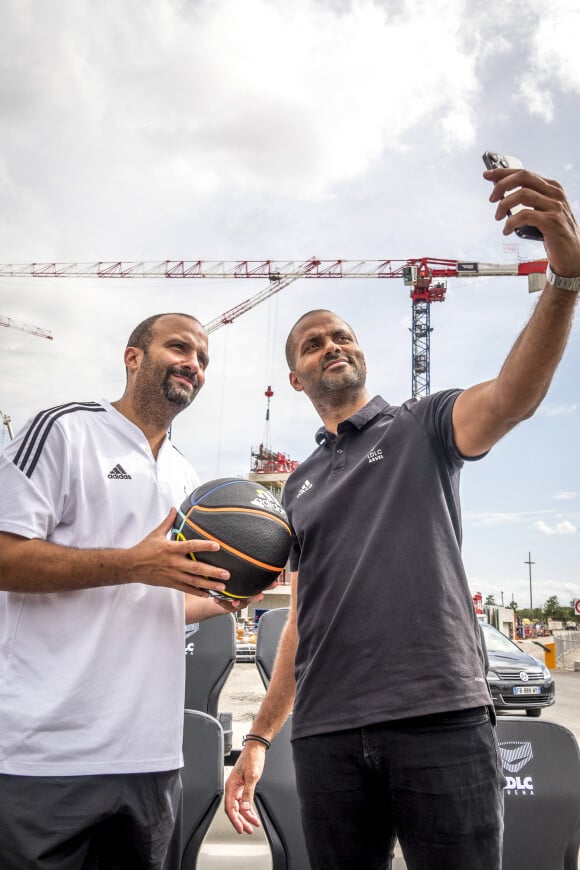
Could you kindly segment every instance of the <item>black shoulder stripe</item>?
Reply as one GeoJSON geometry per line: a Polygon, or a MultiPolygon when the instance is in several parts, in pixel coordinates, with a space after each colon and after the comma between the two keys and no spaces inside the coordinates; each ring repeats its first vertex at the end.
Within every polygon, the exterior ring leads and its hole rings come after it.
{"type": "Polygon", "coordinates": [[[39,459],[45,442],[51,428],[58,418],[66,414],[80,411],[103,412],[107,410],[101,405],[94,402],[80,403],[69,403],[40,412],[34,419],[14,459],[14,464],[30,478],[39,459]]]}

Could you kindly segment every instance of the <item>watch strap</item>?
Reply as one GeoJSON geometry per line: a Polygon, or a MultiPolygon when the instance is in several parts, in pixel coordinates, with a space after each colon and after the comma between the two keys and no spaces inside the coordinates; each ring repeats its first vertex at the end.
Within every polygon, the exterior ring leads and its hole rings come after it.
{"type": "Polygon", "coordinates": [[[546,272],[546,279],[548,283],[557,288],[569,291],[576,292],[580,291],[580,277],[563,277],[554,272],[549,263],[546,272]]]}

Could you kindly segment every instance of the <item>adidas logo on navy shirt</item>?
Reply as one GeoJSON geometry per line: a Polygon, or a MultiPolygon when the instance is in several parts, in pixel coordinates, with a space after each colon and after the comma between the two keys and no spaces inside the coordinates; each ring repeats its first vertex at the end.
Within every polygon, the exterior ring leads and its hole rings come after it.
{"type": "Polygon", "coordinates": [[[312,483],[307,479],[302,486],[296,496],[296,500],[297,499],[307,491],[312,488],[312,483]]]}
{"type": "Polygon", "coordinates": [[[108,477],[110,479],[132,479],[131,477],[119,463],[109,472],[108,477]]]}

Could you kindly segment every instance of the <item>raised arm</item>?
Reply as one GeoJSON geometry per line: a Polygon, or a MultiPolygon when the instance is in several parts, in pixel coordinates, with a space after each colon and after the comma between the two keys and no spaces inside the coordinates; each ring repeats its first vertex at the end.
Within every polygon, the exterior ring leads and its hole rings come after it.
{"type": "MultiPolygon", "coordinates": [[[[269,686],[251,728],[252,733],[270,740],[275,736],[282,727],[292,709],[295,693],[295,676],[294,667],[297,642],[296,617],[296,591],[298,575],[295,571],[291,576],[291,605],[287,623],[282,633],[269,686]]],[[[224,804],[226,813],[238,833],[252,833],[254,828],[259,826],[260,822],[253,805],[255,787],[262,774],[264,766],[266,747],[258,741],[249,740],[245,745],[226,783],[224,804]]]]}
{"type": "MultiPolygon", "coordinates": [[[[459,395],[454,407],[453,423],[456,445],[464,456],[477,456],[488,450],[504,435],[520,422],[532,416],[546,394],[566,346],[578,297],[577,291],[556,288],[547,282],[528,323],[517,339],[496,378],[469,388],[459,395]]],[[[519,204],[527,207],[506,220],[504,233],[509,234],[519,225],[530,224],[537,226],[543,232],[546,251],[552,270],[561,277],[580,277],[580,230],[562,188],[557,182],[543,178],[526,170],[495,170],[483,173],[494,185],[490,200],[497,203],[496,220],[505,220],[508,210],[519,204]],[[505,192],[515,186],[521,189],[504,197],[505,192]]]]}

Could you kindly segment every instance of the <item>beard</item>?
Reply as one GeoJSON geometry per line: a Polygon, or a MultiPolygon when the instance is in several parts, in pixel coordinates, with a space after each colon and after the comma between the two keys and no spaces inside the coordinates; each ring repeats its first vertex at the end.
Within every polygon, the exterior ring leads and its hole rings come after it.
{"type": "Polygon", "coordinates": [[[167,368],[153,362],[145,355],[135,386],[135,397],[136,403],[144,417],[161,421],[172,418],[191,404],[201,387],[197,377],[189,371],[175,366],[167,368]],[[188,379],[191,384],[189,388],[184,384],[171,380],[176,375],[188,379]]]}
{"type": "Polygon", "coordinates": [[[161,385],[162,389],[163,395],[167,402],[181,409],[188,407],[192,402],[199,391],[199,387],[197,378],[189,373],[173,367],[167,371],[161,385]],[[184,385],[171,380],[173,375],[187,378],[191,384],[191,388],[188,388],[184,385]]]}
{"type": "MultiPolygon", "coordinates": [[[[320,399],[328,398],[346,391],[356,391],[365,387],[366,381],[366,366],[363,360],[359,360],[349,355],[341,354],[339,358],[345,358],[349,364],[346,370],[334,373],[326,373],[323,369],[320,375],[309,391],[311,396],[315,396],[320,399]]],[[[327,359],[324,364],[328,363],[327,359]]]]}

